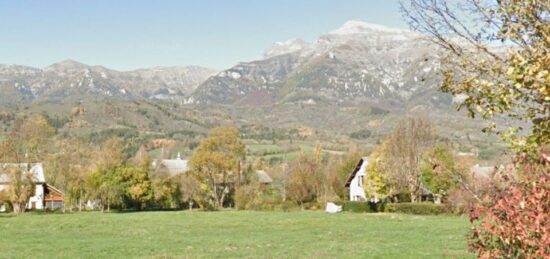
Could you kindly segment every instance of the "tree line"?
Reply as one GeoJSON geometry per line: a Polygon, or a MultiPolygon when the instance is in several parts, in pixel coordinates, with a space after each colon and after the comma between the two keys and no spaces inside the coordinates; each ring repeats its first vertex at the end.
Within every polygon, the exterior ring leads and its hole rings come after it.
{"type": "MultiPolygon", "coordinates": [[[[42,114],[25,119],[21,119],[1,143],[0,161],[7,163],[43,162],[48,182],[64,191],[64,212],[92,208],[101,210],[122,209],[167,209],[186,208],[219,209],[225,207],[252,208],[266,207],[277,208],[297,206],[301,208],[314,207],[320,208],[327,201],[348,200],[345,182],[361,157],[368,155],[359,149],[353,149],[345,156],[331,155],[322,152],[321,144],[317,144],[313,153],[304,153],[295,160],[274,165],[267,165],[262,160],[252,161],[247,160],[245,147],[238,129],[224,127],[212,129],[208,135],[200,141],[189,161],[189,172],[173,176],[164,169],[152,166],[152,160],[143,146],[134,154],[128,155],[125,149],[130,145],[119,138],[110,138],[99,144],[88,142],[78,137],[60,138],[54,135],[54,130],[42,114]],[[256,170],[268,170],[275,181],[267,187],[259,183],[255,174],[256,170]]],[[[446,172],[454,172],[452,152],[449,147],[437,145],[435,129],[427,119],[409,118],[399,125],[371,155],[366,191],[369,197],[379,199],[394,197],[403,193],[413,202],[420,201],[421,190],[427,188],[443,198],[459,184],[456,176],[442,176],[433,166],[445,167],[446,172]]],[[[7,201],[17,213],[24,211],[26,202],[33,193],[32,182],[22,168],[9,173],[12,187],[3,192],[3,200],[7,201]]]]}

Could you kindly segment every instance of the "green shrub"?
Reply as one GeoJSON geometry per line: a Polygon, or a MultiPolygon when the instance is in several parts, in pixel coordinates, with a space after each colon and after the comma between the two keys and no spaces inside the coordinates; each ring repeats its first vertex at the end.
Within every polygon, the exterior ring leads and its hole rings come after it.
{"type": "Polygon", "coordinates": [[[386,200],[384,200],[382,201],[377,203],[371,202],[369,202],[369,204],[371,211],[376,212],[384,212],[385,210],[386,204],[387,204],[386,200]]]}
{"type": "MultiPolygon", "coordinates": [[[[283,207],[280,195],[276,190],[272,189],[263,190],[260,185],[252,185],[245,185],[238,189],[235,195],[235,204],[238,210],[244,210],[270,211],[279,210],[291,210],[284,205],[283,207]]],[[[293,205],[296,207],[298,205],[293,205]]]]}
{"type": "Polygon", "coordinates": [[[344,201],[342,202],[335,202],[336,205],[342,206],[342,210],[344,211],[357,212],[367,212],[371,213],[378,212],[384,212],[386,204],[386,202],[384,201],[376,203],[372,202],[350,201],[344,201]]]}
{"type": "Polygon", "coordinates": [[[356,139],[366,139],[370,137],[371,135],[371,131],[367,129],[361,129],[361,130],[354,132],[350,134],[350,137],[356,139]]]}
{"type": "Polygon", "coordinates": [[[390,212],[407,214],[426,215],[433,215],[444,214],[448,213],[447,208],[442,205],[431,203],[390,203],[385,205],[385,212],[390,212]]]}
{"type": "Polygon", "coordinates": [[[344,201],[346,202],[342,202],[339,204],[337,205],[341,205],[343,211],[356,212],[374,212],[369,205],[369,203],[368,202],[354,201],[344,201]]]}

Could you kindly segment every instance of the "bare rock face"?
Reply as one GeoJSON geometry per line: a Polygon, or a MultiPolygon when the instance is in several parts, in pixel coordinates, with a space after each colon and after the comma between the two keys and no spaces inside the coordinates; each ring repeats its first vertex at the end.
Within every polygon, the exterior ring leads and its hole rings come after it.
{"type": "Polygon", "coordinates": [[[412,32],[358,21],[349,21],[340,28],[320,36],[316,42],[309,43],[296,39],[276,43],[264,53],[264,59],[240,64],[221,72],[202,83],[192,95],[187,99],[187,103],[212,104],[218,103],[231,104],[243,104],[258,105],[249,101],[251,96],[261,95],[266,104],[277,103],[293,103],[316,104],[325,102],[336,103],[361,103],[368,102],[390,107],[412,105],[423,105],[428,107],[444,103],[450,103],[450,97],[436,93],[436,83],[439,76],[439,68],[436,58],[437,52],[417,35],[412,32]]]}
{"type": "Polygon", "coordinates": [[[221,72],[206,68],[190,66],[184,67],[159,67],[129,71],[118,71],[99,66],[90,66],[70,60],[63,61],[42,69],[12,65],[0,65],[0,105],[39,101],[120,99],[127,100],[144,99],[181,100],[188,104],[259,106],[281,104],[320,105],[327,104],[372,104],[385,109],[402,108],[428,109],[440,105],[449,106],[452,102],[452,97],[437,92],[437,83],[440,76],[436,47],[431,46],[418,35],[409,31],[356,21],[348,21],[340,28],[321,35],[315,42],[309,43],[297,38],[275,43],[265,51],[263,59],[247,62],[243,62],[221,72]]]}

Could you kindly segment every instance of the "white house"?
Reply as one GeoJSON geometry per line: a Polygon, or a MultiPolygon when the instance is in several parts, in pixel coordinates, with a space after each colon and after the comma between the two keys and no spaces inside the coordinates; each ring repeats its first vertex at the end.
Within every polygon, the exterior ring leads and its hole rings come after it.
{"type": "Polygon", "coordinates": [[[366,197],[363,185],[364,185],[364,179],[366,175],[366,171],[368,164],[368,157],[364,157],[359,160],[357,165],[350,175],[346,183],[345,187],[349,188],[349,197],[350,201],[365,201],[366,197]]]}
{"type": "MultiPolygon", "coordinates": [[[[26,207],[29,209],[36,209],[41,210],[46,208],[49,209],[55,209],[63,206],[63,195],[61,191],[46,183],[43,166],[41,163],[4,163],[0,165],[0,191],[6,190],[9,186],[10,181],[9,176],[6,172],[9,168],[18,168],[30,175],[35,186],[34,191],[34,195],[30,197],[26,207]]],[[[0,212],[5,211],[5,207],[1,205],[0,212]]]]}

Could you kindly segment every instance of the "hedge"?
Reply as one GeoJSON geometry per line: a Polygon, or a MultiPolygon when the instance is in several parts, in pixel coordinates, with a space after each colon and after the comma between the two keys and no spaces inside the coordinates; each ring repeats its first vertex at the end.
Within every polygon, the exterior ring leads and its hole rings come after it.
{"type": "Polygon", "coordinates": [[[336,204],[342,206],[342,210],[344,211],[355,212],[367,212],[371,213],[376,212],[382,212],[384,211],[385,203],[383,202],[375,203],[371,202],[353,201],[346,201],[342,202],[339,202],[336,204]]]}
{"type": "Polygon", "coordinates": [[[442,205],[431,203],[389,203],[391,204],[386,204],[385,209],[386,212],[390,212],[407,214],[426,215],[433,215],[444,214],[449,213],[448,209],[442,205]]]}

